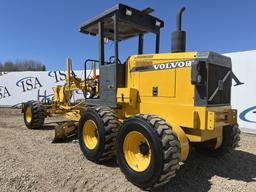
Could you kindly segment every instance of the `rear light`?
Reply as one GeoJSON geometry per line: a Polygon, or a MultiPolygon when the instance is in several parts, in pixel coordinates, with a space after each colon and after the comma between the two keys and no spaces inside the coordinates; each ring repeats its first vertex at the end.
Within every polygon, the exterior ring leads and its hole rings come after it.
{"type": "Polygon", "coordinates": [[[202,81],[202,77],[199,73],[197,76],[197,82],[199,85],[202,81]]]}
{"type": "Polygon", "coordinates": [[[193,70],[192,73],[192,84],[198,85],[202,85],[205,82],[207,73],[206,68],[206,63],[203,61],[199,61],[194,67],[192,70],[193,70]]]}
{"type": "Polygon", "coordinates": [[[197,65],[197,71],[200,73],[202,73],[205,67],[205,62],[199,62],[197,65]]]}

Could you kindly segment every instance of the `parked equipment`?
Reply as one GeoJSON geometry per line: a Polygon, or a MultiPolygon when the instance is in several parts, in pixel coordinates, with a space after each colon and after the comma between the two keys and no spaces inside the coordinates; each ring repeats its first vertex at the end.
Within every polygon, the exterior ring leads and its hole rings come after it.
{"type": "Polygon", "coordinates": [[[157,18],[150,15],[153,10],[149,8],[141,11],[122,4],[118,4],[82,25],[79,30],[84,34],[98,35],[99,41],[99,98],[86,100],[87,110],[82,115],[78,125],[79,141],[82,152],[90,160],[97,162],[105,161],[116,155],[119,166],[128,179],[136,185],[148,189],[167,183],[176,173],[180,166],[180,162],[188,158],[190,143],[199,151],[212,156],[223,155],[231,151],[236,147],[239,140],[239,131],[237,123],[237,112],[230,107],[232,72],[231,58],[212,52],[186,52],[186,35],[181,26],[181,18],[185,8],[181,8],[177,15],[177,31],[172,33],[172,53],[159,53],[160,29],[164,26],[164,22],[157,18]],[[119,60],[119,42],[133,37],[138,37],[138,54],[128,57],[124,63],[119,60]],[[148,33],[155,34],[155,54],[143,54],[144,35],[148,33]],[[106,63],[104,55],[104,42],[106,38],[114,42],[114,50],[113,63],[106,63]]]}
{"type": "MultiPolygon", "coordinates": [[[[237,146],[239,139],[239,129],[237,123],[237,111],[231,108],[231,98],[232,66],[230,58],[213,52],[186,52],[186,32],[182,31],[181,20],[185,7],[181,8],[177,15],[177,30],[172,33],[172,40],[171,53],[159,53],[160,41],[160,29],[164,26],[164,22],[151,15],[154,9],[148,8],[142,11],[122,4],[118,4],[100,15],[88,21],[80,27],[80,32],[98,36],[99,44],[99,60],[87,60],[99,63],[98,89],[97,87],[98,96],[86,98],[85,106],[79,105],[77,122],[79,118],[78,129],[78,135],[80,147],[86,158],[95,162],[101,162],[106,161],[116,156],[120,168],[130,182],[145,189],[151,189],[169,182],[176,174],[180,167],[180,163],[187,159],[190,146],[194,146],[198,151],[211,156],[223,155],[231,151],[237,146]],[[119,51],[119,42],[138,36],[138,51],[136,55],[128,56],[125,62],[120,62],[119,51]],[[147,32],[155,35],[155,53],[149,54],[143,54],[144,42],[144,36],[147,32]],[[114,56],[110,57],[108,63],[105,59],[105,47],[106,39],[114,42],[114,56]]],[[[25,110],[29,121],[31,114],[32,118],[39,119],[35,125],[40,127],[44,112],[38,112],[39,116],[25,110]]],[[[87,86],[92,80],[85,78],[84,86],[78,87],[84,91],[85,96],[91,94],[87,86]]],[[[35,111],[43,111],[42,106],[35,104],[35,111]]],[[[55,103],[56,109],[63,109],[65,114],[67,109],[55,103]]],[[[89,68],[86,61],[85,69],[89,68]]],[[[76,111],[71,107],[71,112],[76,111]]],[[[67,93],[63,98],[67,98],[67,93]]]]}
{"type": "MultiPolygon", "coordinates": [[[[75,134],[77,134],[77,125],[81,115],[85,110],[85,101],[84,99],[78,102],[72,102],[71,100],[73,95],[75,91],[85,91],[85,81],[81,80],[81,78],[77,78],[73,71],[71,69],[71,59],[68,58],[66,63],[67,67],[66,78],[66,83],[61,86],[57,86],[53,88],[54,94],[53,100],[47,100],[45,95],[38,95],[38,101],[29,101],[23,105],[22,110],[24,113],[24,121],[26,125],[29,129],[37,129],[43,127],[45,118],[47,117],[51,117],[55,115],[65,115],[68,121],[65,121],[56,126],[55,131],[55,136],[52,142],[62,141],[75,134]],[[43,97],[43,102],[39,101],[43,97]]],[[[87,98],[97,97],[97,91],[98,81],[96,73],[96,64],[94,61],[92,64],[92,75],[87,80],[86,93],[87,91],[87,98]]]]}

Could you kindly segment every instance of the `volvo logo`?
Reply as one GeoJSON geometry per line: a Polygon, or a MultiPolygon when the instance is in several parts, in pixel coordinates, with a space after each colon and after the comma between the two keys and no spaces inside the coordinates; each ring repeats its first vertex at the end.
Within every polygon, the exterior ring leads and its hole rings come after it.
{"type": "Polygon", "coordinates": [[[176,68],[191,67],[193,62],[195,61],[193,60],[189,60],[187,61],[171,62],[167,63],[157,64],[153,65],[154,69],[156,70],[171,69],[176,68]]]}
{"type": "Polygon", "coordinates": [[[26,77],[24,78],[23,78],[18,81],[17,80],[16,86],[22,88],[23,92],[30,91],[34,89],[37,89],[42,87],[42,85],[37,77],[26,77]]]}
{"type": "Polygon", "coordinates": [[[132,68],[131,71],[132,72],[143,71],[147,71],[162,70],[171,69],[180,68],[191,67],[195,61],[196,60],[187,60],[183,61],[171,62],[155,64],[152,65],[151,63],[147,64],[144,63],[145,66],[137,66],[132,68]]]}

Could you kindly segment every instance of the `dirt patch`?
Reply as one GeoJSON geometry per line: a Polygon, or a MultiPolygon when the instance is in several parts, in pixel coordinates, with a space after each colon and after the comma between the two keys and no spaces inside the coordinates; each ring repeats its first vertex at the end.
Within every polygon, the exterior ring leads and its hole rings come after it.
{"type": "MultiPolygon", "coordinates": [[[[52,123],[46,124],[45,129],[37,130],[29,130],[24,125],[22,115],[19,110],[0,109],[0,191],[98,191],[142,191],[127,180],[113,161],[105,165],[96,164],[89,161],[84,158],[76,141],[58,144],[52,144],[51,140],[54,134],[52,123]]],[[[240,147],[232,153],[222,158],[211,158],[205,157],[191,150],[189,158],[181,168],[176,177],[169,183],[156,191],[238,191],[254,191],[256,188],[256,135],[242,134],[241,137],[240,147]]]]}

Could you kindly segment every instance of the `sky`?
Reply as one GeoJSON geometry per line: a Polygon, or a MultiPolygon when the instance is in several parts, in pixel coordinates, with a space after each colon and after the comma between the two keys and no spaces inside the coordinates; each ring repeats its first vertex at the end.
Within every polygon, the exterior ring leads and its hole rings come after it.
{"type": "MultiPolygon", "coordinates": [[[[176,14],[178,9],[182,6],[186,6],[186,10],[183,16],[183,28],[187,33],[187,51],[212,51],[223,53],[251,50],[256,50],[256,23],[255,25],[256,13],[255,9],[256,5],[256,0],[121,0],[34,0],[0,0],[0,62],[13,61],[32,59],[40,62],[46,66],[48,70],[64,70],[66,57],[71,57],[73,61],[73,69],[83,69],[83,64],[86,59],[98,59],[98,41],[97,37],[86,35],[79,32],[79,26],[91,18],[110,8],[119,2],[141,10],[145,8],[150,7],[155,10],[152,14],[165,22],[165,27],[161,29],[160,52],[170,52],[171,42],[171,32],[175,31],[176,14]]],[[[129,55],[136,54],[138,42],[136,38],[120,42],[119,52],[121,61],[124,61],[129,55]]],[[[153,36],[149,34],[145,38],[145,53],[152,53],[154,50],[154,45],[153,36]]],[[[115,53],[112,51],[114,46],[111,41],[106,46],[107,53],[106,59],[115,53]]]]}

